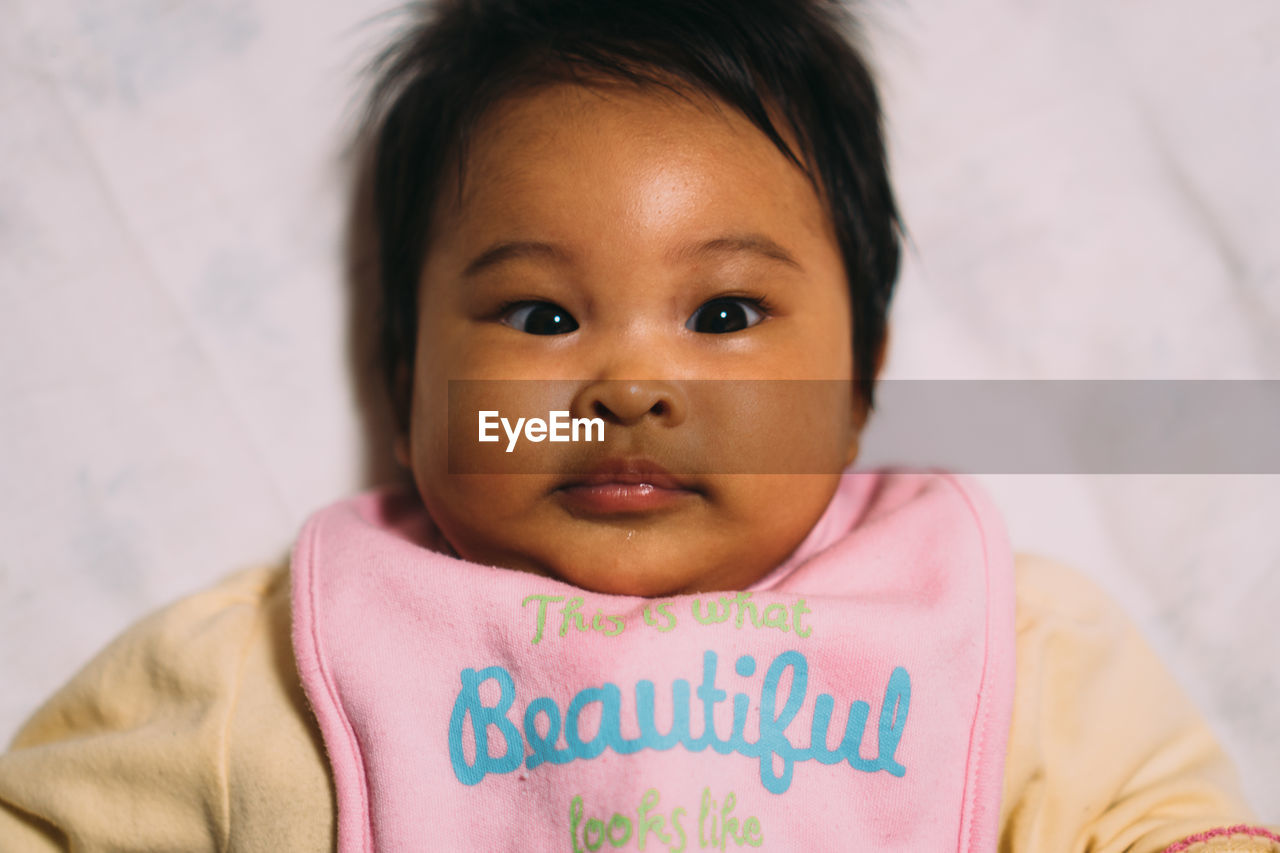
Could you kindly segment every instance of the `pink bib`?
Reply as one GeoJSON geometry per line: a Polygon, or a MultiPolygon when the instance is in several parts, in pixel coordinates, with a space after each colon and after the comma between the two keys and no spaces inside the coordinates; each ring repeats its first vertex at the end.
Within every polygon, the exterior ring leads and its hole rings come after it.
{"type": "Polygon", "coordinates": [[[339,851],[609,851],[782,850],[994,851],[1014,675],[1012,559],[999,517],[973,485],[950,475],[905,473],[846,474],[828,510],[792,559],[747,591],[649,599],[594,594],[547,578],[471,563],[440,553],[438,535],[415,496],[385,491],[368,493],[319,511],[305,524],[293,557],[293,642],[303,686],[323,733],[337,793],[339,851]]]}

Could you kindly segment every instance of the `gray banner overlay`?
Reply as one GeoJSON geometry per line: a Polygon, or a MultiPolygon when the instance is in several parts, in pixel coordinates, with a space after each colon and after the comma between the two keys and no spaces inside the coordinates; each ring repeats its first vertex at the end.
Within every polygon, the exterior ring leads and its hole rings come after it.
{"type": "MultiPolygon", "coordinates": [[[[860,438],[856,467],[891,465],[996,474],[1280,474],[1280,380],[885,380],[877,386],[876,406],[860,438]]],[[[842,470],[852,428],[854,400],[850,383],[827,381],[745,380],[644,380],[601,383],[587,380],[449,381],[447,392],[449,471],[456,474],[553,474],[593,470],[608,461],[642,458],[674,474],[819,474],[842,470]],[[535,418],[547,423],[546,433],[527,429],[535,418]],[[478,439],[486,424],[489,441],[478,439]],[[594,417],[604,424],[588,430],[594,417]]]]}
{"type": "Polygon", "coordinates": [[[1093,380],[959,381],[885,381],[877,388],[877,406],[865,429],[860,465],[927,463],[971,473],[1128,474],[1280,474],[1280,380],[1093,380]]]}

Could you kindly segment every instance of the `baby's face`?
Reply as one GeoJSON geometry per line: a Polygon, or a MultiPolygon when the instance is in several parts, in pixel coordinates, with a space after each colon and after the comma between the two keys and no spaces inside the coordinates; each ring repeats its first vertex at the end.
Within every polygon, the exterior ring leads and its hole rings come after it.
{"type": "Polygon", "coordinates": [[[747,587],[783,561],[812,528],[836,488],[840,468],[854,457],[861,419],[854,395],[850,309],[845,272],[827,212],[805,175],[747,120],[728,108],[620,86],[588,88],[565,84],[505,102],[487,115],[473,143],[462,197],[449,187],[436,217],[422,279],[410,431],[400,449],[440,530],[463,558],[543,574],[598,592],[652,596],[747,587]],[[529,442],[505,456],[508,439],[481,445],[475,416],[481,408],[511,418],[568,409],[574,417],[602,417],[608,444],[529,442]],[[787,448],[804,448],[806,474],[774,473],[787,448]],[[450,380],[529,380],[454,384],[454,399],[448,397],[450,380]],[[482,459],[487,473],[457,473],[482,459]],[[824,383],[754,382],[817,379],[824,383]]]}

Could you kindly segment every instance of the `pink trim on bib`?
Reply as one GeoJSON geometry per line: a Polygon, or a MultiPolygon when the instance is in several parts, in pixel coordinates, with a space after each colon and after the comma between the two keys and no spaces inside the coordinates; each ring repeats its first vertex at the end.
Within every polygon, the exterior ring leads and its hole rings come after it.
{"type": "Polygon", "coordinates": [[[1264,828],[1246,825],[1237,825],[1218,828],[1190,836],[1166,848],[1164,853],[1180,853],[1196,845],[1218,838],[1228,838],[1239,835],[1250,837],[1259,838],[1280,844],[1280,836],[1264,828]]]}

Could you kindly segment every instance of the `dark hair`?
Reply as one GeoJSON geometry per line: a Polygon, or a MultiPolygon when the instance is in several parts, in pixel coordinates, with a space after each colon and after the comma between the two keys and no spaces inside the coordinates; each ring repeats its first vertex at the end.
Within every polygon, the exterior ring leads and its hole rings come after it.
{"type": "Polygon", "coordinates": [[[400,430],[407,428],[418,319],[418,289],[434,207],[451,163],[462,177],[470,138],[485,112],[501,99],[550,82],[602,77],[680,92],[681,88],[709,95],[740,111],[810,178],[832,217],[850,288],[857,391],[869,408],[872,403],[876,364],[886,332],[887,311],[900,263],[900,222],[887,170],[878,96],[871,73],[855,45],[855,24],[838,0],[443,0],[416,6],[417,20],[375,63],[376,81],[365,127],[372,157],[373,200],[381,291],[379,360],[400,430]],[[769,116],[771,112],[786,121],[802,150],[793,152],[769,116]]]}

